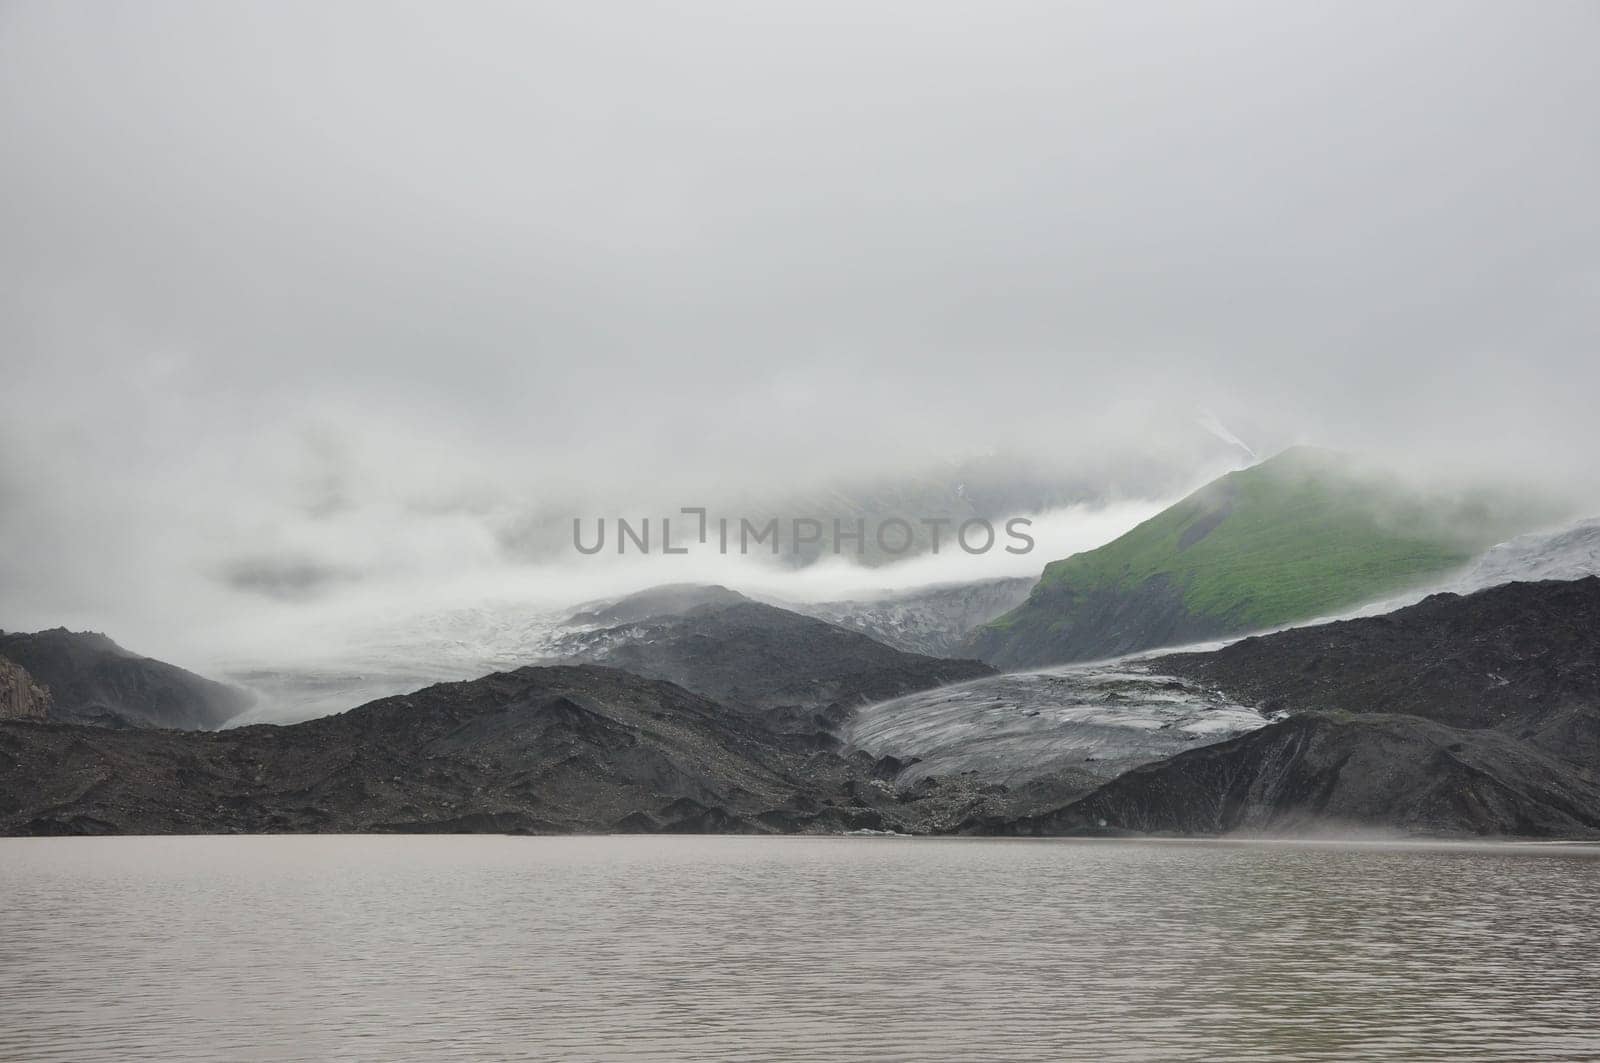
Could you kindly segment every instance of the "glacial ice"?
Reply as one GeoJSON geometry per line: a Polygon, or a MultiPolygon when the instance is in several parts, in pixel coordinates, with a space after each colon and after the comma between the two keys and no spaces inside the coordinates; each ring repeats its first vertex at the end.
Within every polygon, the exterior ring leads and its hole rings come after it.
{"type": "Polygon", "coordinates": [[[1068,769],[1108,778],[1137,765],[1263,727],[1268,718],[1187,680],[1158,674],[1134,659],[1004,675],[940,688],[865,707],[846,725],[849,744],[874,754],[921,758],[895,780],[905,785],[926,777],[974,772],[985,781],[1014,785],[1068,769]]]}

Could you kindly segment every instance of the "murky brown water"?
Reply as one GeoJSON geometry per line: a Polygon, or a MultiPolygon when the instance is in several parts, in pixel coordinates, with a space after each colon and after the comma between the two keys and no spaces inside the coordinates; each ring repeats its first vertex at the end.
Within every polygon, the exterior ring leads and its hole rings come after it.
{"type": "Polygon", "coordinates": [[[1600,848],[758,838],[281,837],[0,840],[0,1060],[459,1060],[463,1059],[842,1060],[1600,1060],[1600,848]]]}

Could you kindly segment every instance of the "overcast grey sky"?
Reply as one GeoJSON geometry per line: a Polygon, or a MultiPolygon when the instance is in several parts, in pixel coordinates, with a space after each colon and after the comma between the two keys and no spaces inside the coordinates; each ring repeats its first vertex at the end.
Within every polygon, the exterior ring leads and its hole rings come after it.
{"type": "Polygon", "coordinates": [[[1182,451],[1196,417],[1211,412],[1256,446],[1310,440],[1419,460],[1468,459],[1593,487],[1600,335],[1600,3],[1232,3],[82,3],[0,2],[0,624],[81,623],[98,614],[154,630],[181,598],[193,616],[229,603],[196,595],[228,560],[268,553],[426,568],[441,556],[494,560],[487,515],[576,492],[618,508],[638,492],[913,467],[929,458],[990,449],[1047,452],[1068,465],[1130,450],[1182,451]]]}

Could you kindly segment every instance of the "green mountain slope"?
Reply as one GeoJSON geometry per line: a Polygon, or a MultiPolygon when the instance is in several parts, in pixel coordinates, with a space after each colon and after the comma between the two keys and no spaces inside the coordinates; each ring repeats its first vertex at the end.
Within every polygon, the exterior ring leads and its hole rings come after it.
{"type": "Polygon", "coordinates": [[[1266,628],[1328,614],[1438,579],[1505,537],[1554,516],[1550,510],[1490,494],[1429,496],[1336,452],[1298,446],[1254,467],[1221,477],[1107,545],[1049,564],[1026,603],[975,633],[966,651],[1000,667],[1023,668],[1102,657],[1266,628]]]}

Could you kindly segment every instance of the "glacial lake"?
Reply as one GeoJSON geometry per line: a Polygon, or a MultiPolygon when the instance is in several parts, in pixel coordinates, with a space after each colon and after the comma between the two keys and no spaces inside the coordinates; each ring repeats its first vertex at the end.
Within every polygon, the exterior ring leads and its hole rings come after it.
{"type": "Polygon", "coordinates": [[[1225,1060],[1600,1060],[1600,848],[1586,846],[700,837],[362,837],[0,839],[0,1059],[40,1061],[219,1060],[1225,1060]]]}

